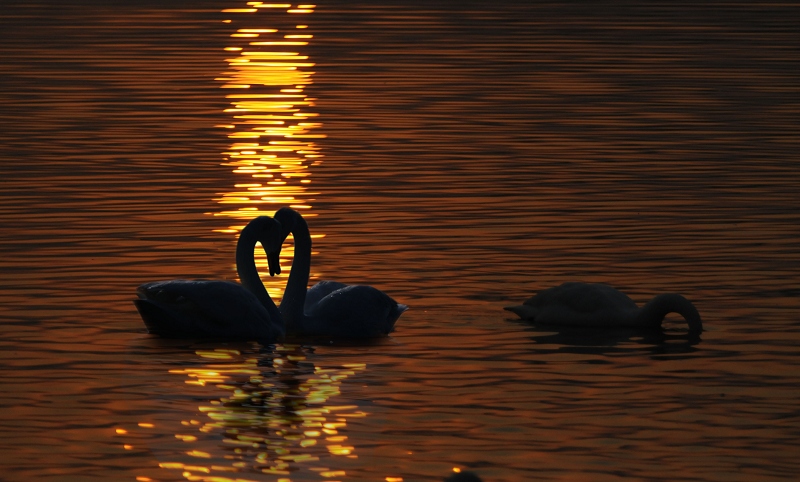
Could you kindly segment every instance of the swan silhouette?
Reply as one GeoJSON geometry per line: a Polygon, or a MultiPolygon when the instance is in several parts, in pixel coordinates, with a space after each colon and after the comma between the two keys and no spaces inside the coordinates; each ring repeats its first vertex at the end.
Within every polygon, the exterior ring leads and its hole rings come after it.
{"type": "Polygon", "coordinates": [[[373,338],[383,336],[393,331],[395,322],[408,307],[398,303],[385,293],[371,286],[359,285],[349,285],[333,281],[321,281],[311,288],[307,288],[310,272],[312,243],[307,223],[300,213],[290,208],[282,208],[276,212],[274,218],[279,222],[282,232],[280,239],[281,245],[290,232],[294,237],[295,250],[289,277],[280,308],[288,335],[327,336],[338,338],[373,338]]]}
{"type": "Polygon", "coordinates": [[[544,290],[527,300],[522,305],[510,306],[503,308],[516,314],[522,319],[541,324],[565,326],[601,327],[633,327],[646,328],[659,327],[667,313],[679,313],[687,321],[690,331],[701,332],[703,328],[701,318],[695,306],[682,295],[672,293],[658,295],[640,308],[625,294],[607,285],[576,282],[568,282],[559,286],[544,290]]]}
{"type": "Polygon", "coordinates": [[[476,474],[472,472],[464,471],[460,471],[462,472],[455,473],[444,479],[444,482],[482,482],[482,479],[476,474]]]}
{"type": "Polygon", "coordinates": [[[271,342],[282,339],[285,331],[280,312],[264,287],[257,270],[254,255],[255,243],[260,241],[267,255],[271,276],[281,273],[277,258],[281,246],[275,244],[280,236],[279,225],[272,217],[262,216],[250,221],[240,234],[236,250],[237,271],[242,284],[219,280],[176,280],[145,283],[136,288],[139,299],[133,300],[149,333],[171,338],[201,338],[216,337],[230,339],[256,339],[271,342]]]}

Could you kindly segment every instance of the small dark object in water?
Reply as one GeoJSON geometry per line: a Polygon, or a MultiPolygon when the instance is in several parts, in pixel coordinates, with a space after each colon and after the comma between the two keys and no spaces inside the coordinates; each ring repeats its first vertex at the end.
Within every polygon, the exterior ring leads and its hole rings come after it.
{"type": "Polygon", "coordinates": [[[444,482],[482,482],[482,479],[476,474],[472,472],[459,472],[453,474],[445,479],[444,478],[444,482]]]}

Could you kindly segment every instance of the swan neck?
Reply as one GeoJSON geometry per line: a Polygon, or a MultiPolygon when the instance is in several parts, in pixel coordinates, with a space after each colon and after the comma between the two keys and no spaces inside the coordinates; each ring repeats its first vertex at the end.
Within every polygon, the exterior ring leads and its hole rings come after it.
{"type": "Polygon", "coordinates": [[[298,331],[304,318],[304,307],[308,282],[310,274],[312,244],[308,225],[299,213],[295,213],[291,231],[294,238],[294,254],[288,282],[280,307],[281,312],[286,323],[287,333],[298,331]]]}
{"type": "Polygon", "coordinates": [[[672,293],[657,296],[640,309],[637,318],[638,324],[645,326],[660,326],[664,319],[668,313],[679,313],[687,322],[691,331],[702,331],[702,322],[699,313],[695,307],[691,302],[681,295],[672,293]]]}
{"type": "Polygon", "coordinates": [[[237,243],[236,254],[236,260],[237,272],[242,285],[256,297],[269,313],[271,319],[276,320],[281,320],[280,313],[278,309],[265,288],[258,273],[255,261],[254,251],[258,238],[257,230],[252,223],[243,228],[237,243]]]}

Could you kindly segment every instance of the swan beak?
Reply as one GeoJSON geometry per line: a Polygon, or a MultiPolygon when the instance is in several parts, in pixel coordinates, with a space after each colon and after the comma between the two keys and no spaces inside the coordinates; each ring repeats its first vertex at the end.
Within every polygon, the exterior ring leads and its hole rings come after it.
{"type": "Polygon", "coordinates": [[[273,251],[271,252],[267,252],[267,258],[270,272],[270,276],[274,276],[281,273],[280,262],[280,251],[273,251]]]}

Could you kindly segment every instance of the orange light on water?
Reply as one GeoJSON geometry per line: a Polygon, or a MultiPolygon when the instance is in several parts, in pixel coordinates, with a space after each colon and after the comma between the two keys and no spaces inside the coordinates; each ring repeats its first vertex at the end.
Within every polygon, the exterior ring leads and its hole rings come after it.
{"type": "MultiPolygon", "coordinates": [[[[234,224],[215,231],[236,234],[253,216],[272,215],[279,207],[290,206],[304,211],[304,216],[310,216],[316,193],[309,191],[313,181],[309,167],[319,164],[323,155],[317,141],[326,137],[318,131],[323,125],[317,121],[319,114],[312,111],[315,99],[306,94],[306,90],[313,82],[315,64],[302,49],[308,46],[313,36],[308,30],[309,25],[290,22],[288,27],[273,28],[279,15],[304,14],[310,14],[316,6],[310,4],[296,5],[252,1],[246,3],[247,8],[225,10],[241,26],[230,33],[231,43],[223,49],[231,56],[226,59],[227,68],[216,78],[229,93],[225,95],[228,105],[224,110],[230,117],[229,122],[223,125],[230,147],[223,154],[222,165],[231,168],[234,175],[247,177],[227,192],[222,193],[214,200],[222,207],[213,215],[236,219],[234,224]]],[[[285,278],[264,278],[265,286],[272,297],[280,297],[285,278]]],[[[212,376],[193,376],[186,382],[197,387],[220,382],[212,376]]],[[[291,265],[289,256],[293,253],[291,240],[281,256],[284,268],[291,265]]],[[[264,267],[267,261],[257,258],[257,266],[264,267]]],[[[343,455],[350,455],[346,447],[340,449],[343,455]]]]}
{"type": "Polygon", "coordinates": [[[203,458],[211,458],[211,454],[207,452],[197,450],[193,450],[191,451],[187,451],[186,454],[192,457],[203,458]]]}
{"type": "MultiPolygon", "coordinates": [[[[323,455],[355,458],[355,447],[343,444],[347,436],[325,437],[329,426],[344,431],[349,417],[366,416],[357,406],[331,403],[333,397],[340,395],[339,387],[349,377],[366,368],[365,364],[351,364],[326,368],[315,366],[307,357],[307,351],[300,346],[283,345],[276,348],[266,364],[261,354],[230,349],[196,350],[203,364],[169,371],[191,378],[203,378],[207,383],[197,389],[208,387],[216,393],[222,390],[226,393],[220,399],[217,394],[197,408],[205,419],[180,422],[182,426],[174,437],[187,445],[183,453],[197,460],[196,465],[177,462],[160,462],[159,468],[180,471],[187,480],[235,480],[224,477],[226,472],[257,471],[265,474],[288,476],[301,464],[318,461],[323,455]],[[220,452],[213,449],[219,436],[226,447],[220,452]],[[288,403],[295,407],[288,418],[285,409],[288,403]],[[206,434],[212,434],[214,442],[210,444],[206,434]],[[296,380],[297,383],[284,383],[279,380],[296,380]],[[277,371],[282,375],[276,378],[272,374],[277,371]],[[228,452],[233,452],[236,457],[227,457],[228,452]]],[[[327,479],[346,476],[345,471],[323,467],[310,468],[327,479]]]]}
{"type": "Polygon", "coordinates": [[[250,42],[249,45],[256,46],[303,46],[308,45],[308,42],[300,41],[266,41],[262,42],[250,42]]]}

